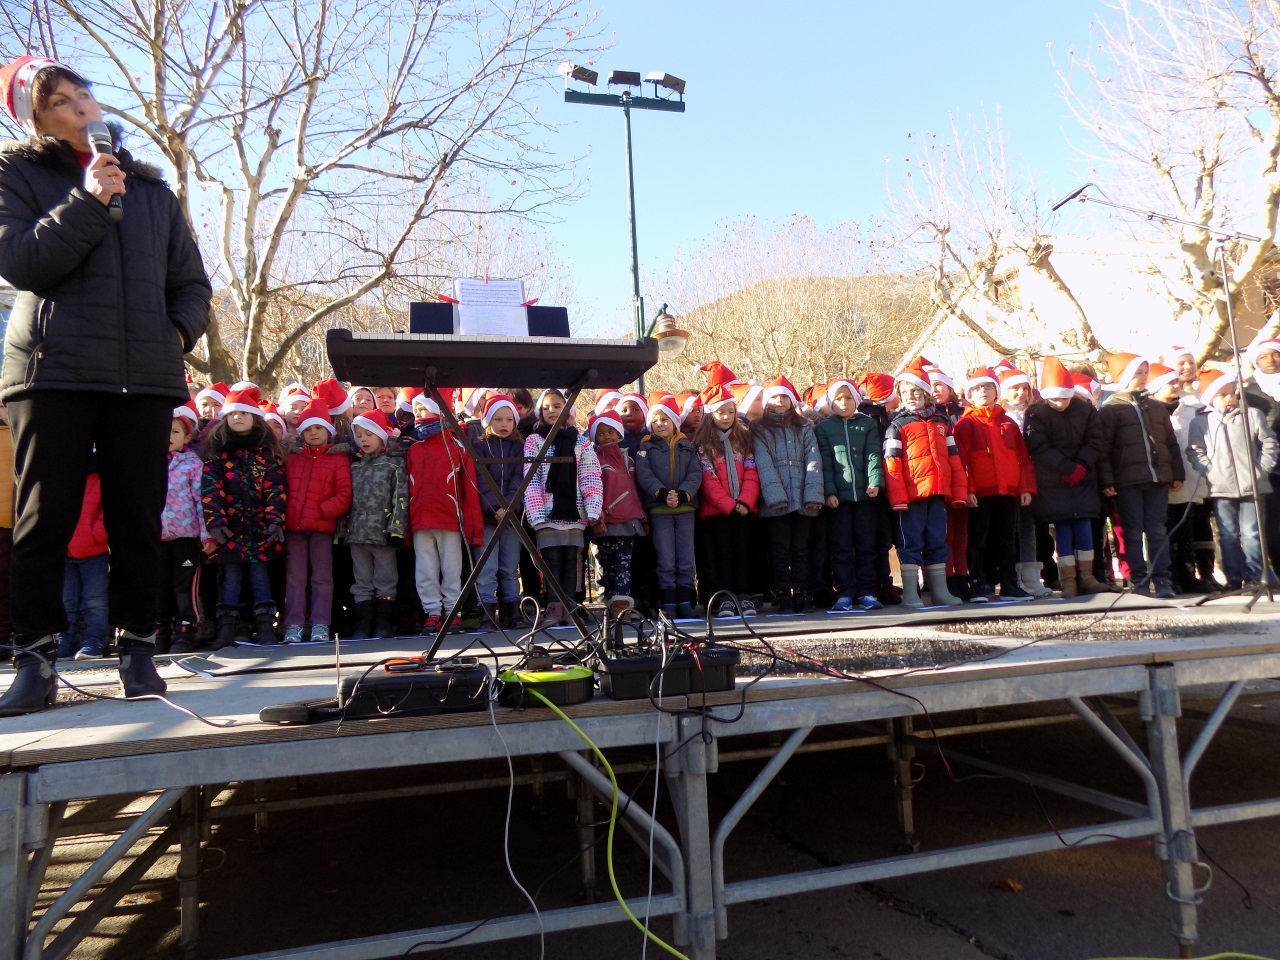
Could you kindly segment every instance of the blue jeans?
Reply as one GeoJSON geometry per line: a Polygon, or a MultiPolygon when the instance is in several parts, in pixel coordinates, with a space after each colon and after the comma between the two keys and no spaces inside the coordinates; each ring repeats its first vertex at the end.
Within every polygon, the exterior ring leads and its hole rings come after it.
{"type": "Polygon", "coordinates": [[[1255,504],[1252,498],[1211,498],[1217,521],[1223,568],[1228,581],[1233,583],[1248,580],[1260,580],[1262,575],[1262,548],[1255,504]]]}
{"type": "MultiPolygon", "coordinates": [[[[480,570],[476,584],[480,602],[484,604],[494,604],[500,599],[505,602],[517,602],[520,598],[518,574],[521,546],[521,542],[513,525],[509,523],[503,528],[498,542],[480,570]]],[[[493,538],[497,528],[496,524],[485,523],[482,548],[487,547],[493,538]]]]}
{"type": "Polygon", "coordinates": [[[932,565],[946,562],[950,553],[946,541],[947,531],[947,500],[941,496],[932,496],[909,504],[905,511],[894,511],[898,523],[899,547],[899,564],[932,565]]]}
{"type": "Polygon", "coordinates": [[[684,513],[651,515],[650,526],[654,549],[657,556],[657,567],[656,572],[659,590],[694,589],[695,566],[694,555],[694,531],[695,513],[690,511],[684,513]]]}
{"type": "Polygon", "coordinates": [[[246,569],[254,605],[274,603],[268,572],[268,565],[264,562],[228,562],[221,565],[222,573],[220,601],[224,605],[239,606],[242,583],[246,569]]]}
{"type": "Polygon", "coordinates": [[[87,643],[101,644],[105,641],[108,624],[109,553],[104,553],[97,556],[82,559],[66,558],[62,598],[68,626],[59,639],[66,641],[66,646],[73,650],[87,643]],[[78,631],[79,621],[83,621],[83,629],[78,631]]]}
{"type": "Polygon", "coordinates": [[[1142,586],[1152,578],[1168,578],[1170,570],[1169,546],[1165,524],[1169,489],[1167,484],[1150,483],[1119,488],[1115,498],[1121,522],[1120,548],[1122,560],[1129,565],[1131,582],[1142,586]],[[1146,543],[1147,557],[1143,553],[1144,534],[1146,543]]]}
{"type": "Polygon", "coordinates": [[[1058,521],[1054,523],[1054,532],[1056,543],[1058,557],[1068,557],[1080,552],[1094,550],[1091,518],[1076,518],[1074,519],[1058,521]]]}

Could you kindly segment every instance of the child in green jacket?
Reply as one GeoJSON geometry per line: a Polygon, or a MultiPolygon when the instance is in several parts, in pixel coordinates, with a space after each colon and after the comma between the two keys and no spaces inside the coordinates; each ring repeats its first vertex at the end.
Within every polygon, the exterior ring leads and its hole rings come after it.
{"type": "Polygon", "coordinates": [[[864,609],[877,609],[882,606],[876,597],[877,578],[876,527],[880,505],[879,495],[884,483],[882,463],[882,435],[876,420],[857,410],[861,398],[854,384],[847,380],[835,380],[828,386],[827,396],[833,415],[822,420],[815,428],[821,454],[826,505],[831,511],[829,526],[832,569],[837,597],[831,612],[851,612],[855,601],[864,609]]]}

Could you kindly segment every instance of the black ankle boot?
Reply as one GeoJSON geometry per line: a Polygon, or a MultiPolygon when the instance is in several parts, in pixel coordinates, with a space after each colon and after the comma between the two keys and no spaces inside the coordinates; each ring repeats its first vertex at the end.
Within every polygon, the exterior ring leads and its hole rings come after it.
{"type": "Polygon", "coordinates": [[[379,638],[390,638],[395,636],[394,610],[395,598],[380,597],[375,600],[375,620],[373,635],[379,638]]]}
{"type": "Polygon", "coordinates": [[[238,619],[238,610],[236,605],[219,604],[217,608],[217,632],[211,649],[218,650],[236,645],[235,633],[238,619]]]}
{"type": "Polygon", "coordinates": [[[505,629],[512,629],[520,627],[522,623],[519,611],[519,605],[517,601],[507,601],[501,604],[501,626],[505,629]]]}
{"type": "Polygon", "coordinates": [[[119,639],[119,666],[118,671],[125,698],[131,698],[149,694],[163,695],[168,687],[156,670],[153,659],[156,649],[156,634],[145,636],[122,630],[119,639]]]}
{"type": "Polygon", "coordinates": [[[159,654],[166,654],[170,652],[173,639],[174,628],[174,624],[172,620],[163,620],[158,626],[155,637],[155,652],[159,654]]]}
{"type": "Polygon", "coordinates": [[[661,612],[669,619],[675,619],[678,615],[678,609],[677,592],[674,590],[660,590],[661,612]]]}
{"type": "Polygon", "coordinates": [[[480,628],[484,630],[497,630],[501,628],[497,603],[485,603],[481,602],[481,615],[480,628]]]}
{"type": "Polygon", "coordinates": [[[15,677],[8,689],[0,699],[0,717],[17,716],[40,711],[55,703],[57,684],[51,665],[56,661],[57,635],[51,634],[32,641],[24,642],[15,636],[10,642],[18,647],[14,654],[15,677]]]}
{"type": "Polygon", "coordinates": [[[356,601],[353,605],[353,628],[348,638],[354,640],[364,640],[369,639],[375,635],[373,631],[373,624],[375,613],[375,600],[368,600],[356,601]]]}
{"type": "Polygon", "coordinates": [[[255,604],[253,610],[257,634],[256,642],[260,645],[274,645],[280,642],[275,630],[276,606],[272,601],[267,603],[255,604]]]}
{"type": "Polygon", "coordinates": [[[180,621],[175,625],[171,645],[168,651],[173,654],[184,654],[194,652],[198,646],[196,625],[185,621],[180,621]]]}

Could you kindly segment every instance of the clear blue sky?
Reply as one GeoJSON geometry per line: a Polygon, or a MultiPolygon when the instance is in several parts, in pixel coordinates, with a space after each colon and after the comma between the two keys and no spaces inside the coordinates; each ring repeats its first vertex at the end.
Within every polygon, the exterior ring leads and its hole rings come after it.
{"type": "MultiPolygon", "coordinates": [[[[1097,0],[1005,0],[870,2],[859,0],[799,0],[790,4],[730,3],[720,0],[601,0],[600,20],[613,45],[598,58],[602,84],[609,69],[664,70],[688,81],[685,115],[633,111],[641,286],[651,313],[668,296],[654,285],[670,266],[675,248],[694,249],[721,222],[750,214],[771,222],[799,212],[827,224],[874,217],[884,210],[886,158],[899,162],[912,153],[906,134],[949,130],[948,114],[979,117],[999,105],[1013,160],[1026,163],[1044,197],[1058,197],[1077,186],[1083,165],[1067,139],[1081,139],[1062,97],[1052,57],[1065,64],[1068,48],[1087,46],[1091,19],[1103,9],[1097,0]]],[[[586,197],[560,212],[562,221],[549,229],[575,282],[580,336],[618,335],[628,324],[630,292],[622,111],[562,103],[559,80],[544,109],[569,123],[557,136],[566,155],[586,151],[586,197]]]]}

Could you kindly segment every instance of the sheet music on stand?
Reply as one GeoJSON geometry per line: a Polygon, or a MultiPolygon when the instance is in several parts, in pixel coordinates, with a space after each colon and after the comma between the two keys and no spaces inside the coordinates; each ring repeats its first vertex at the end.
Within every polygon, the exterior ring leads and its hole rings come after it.
{"type": "Polygon", "coordinates": [[[454,296],[459,301],[456,307],[458,333],[463,336],[484,336],[525,337],[529,335],[529,321],[523,280],[493,280],[458,278],[454,282],[454,296]]]}

